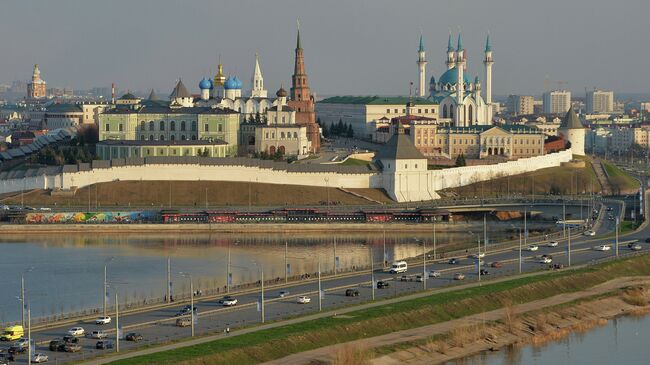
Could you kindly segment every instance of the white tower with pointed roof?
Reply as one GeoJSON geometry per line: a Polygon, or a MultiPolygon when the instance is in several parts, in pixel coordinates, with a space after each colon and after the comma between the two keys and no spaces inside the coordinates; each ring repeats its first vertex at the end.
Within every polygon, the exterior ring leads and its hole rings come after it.
{"type": "Polygon", "coordinates": [[[423,39],[421,34],[420,36],[419,46],[418,53],[418,59],[417,63],[419,70],[418,96],[425,97],[427,89],[426,84],[426,66],[427,64],[425,52],[423,45],[423,39]]]}
{"type": "Polygon", "coordinates": [[[256,52],[255,59],[255,65],[253,75],[251,81],[252,88],[251,89],[251,97],[266,98],[268,94],[266,89],[264,89],[264,82],[263,78],[259,64],[259,57],[256,52]]]}
{"type": "Polygon", "coordinates": [[[464,49],[462,45],[462,40],[460,32],[458,35],[458,39],[456,55],[457,82],[456,99],[456,104],[457,108],[456,113],[456,126],[469,126],[465,119],[464,91],[465,87],[464,74],[465,64],[464,49]]]}

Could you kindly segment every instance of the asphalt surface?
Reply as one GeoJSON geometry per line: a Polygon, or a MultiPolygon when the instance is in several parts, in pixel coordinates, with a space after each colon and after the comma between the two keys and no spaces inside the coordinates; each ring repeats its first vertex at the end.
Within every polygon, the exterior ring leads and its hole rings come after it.
{"type": "MultiPolygon", "coordinates": [[[[191,327],[177,327],[175,314],[186,304],[182,303],[171,307],[120,316],[119,321],[124,333],[135,332],[141,333],[145,340],[137,343],[120,340],[120,351],[130,350],[146,345],[159,344],[191,336],[191,327]]],[[[261,314],[258,310],[259,288],[255,291],[236,295],[239,303],[233,307],[224,307],[215,300],[203,301],[197,297],[195,303],[199,314],[195,329],[196,335],[224,332],[226,328],[234,329],[261,323],[261,314]]],[[[265,321],[274,321],[318,312],[318,283],[314,279],[265,289],[265,321]],[[300,295],[307,295],[312,301],[307,304],[298,304],[296,298],[300,295]],[[279,291],[289,291],[288,295],[280,299],[279,291]]],[[[37,344],[35,351],[49,356],[49,362],[60,364],[89,359],[116,349],[100,350],[95,349],[96,339],[81,338],[82,351],[78,353],[50,352],[47,344],[52,339],[62,337],[71,327],[82,326],[87,333],[97,329],[109,332],[109,339],[115,339],[115,322],[103,326],[87,322],[71,325],[59,326],[31,332],[37,344]]],[[[372,297],[371,274],[366,272],[324,278],[321,285],[325,293],[322,299],[322,308],[326,310],[368,302],[372,297]],[[359,297],[347,297],[344,292],[348,287],[359,290],[359,297]]],[[[618,216],[618,204],[610,204],[611,212],[604,212],[596,237],[574,236],[571,241],[571,265],[577,265],[615,256],[614,237],[601,237],[612,233],[616,222],[607,215],[618,216]],[[607,244],[613,247],[608,251],[595,251],[592,246],[607,244]]],[[[434,270],[440,272],[440,278],[426,278],[426,289],[439,288],[479,280],[474,259],[469,257],[470,253],[458,258],[458,264],[449,264],[448,259],[426,264],[426,273],[434,270]],[[465,280],[461,281],[453,278],[456,273],[465,273],[465,280]]],[[[425,284],[417,281],[416,275],[423,273],[422,265],[410,265],[407,273],[394,275],[379,269],[374,271],[374,279],[389,282],[388,288],[374,290],[375,298],[385,298],[421,291],[425,284]]],[[[547,247],[545,242],[540,243],[537,251],[522,250],[521,272],[549,270],[549,265],[539,263],[541,254],[552,255],[553,264],[568,266],[568,241],[560,241],[558,247],[547,247]]],[[[509,249],[499,252],[490,252],[489,245],[487,255],[481,260],[484,268],[488,270],[489,276],[481,279],[517,274],[519,270],[519,249],[509,249]],[[493,268],[490,264],[497,261],[503,264],[502,268],[493,268]]],[[[650,237],[650,227],[620,239],[619,255],[631,253],[626,243],[631,240],[639,240],[643,252],[650,252],[650,243],[645,243],[646,238],[650,237]]],[[[27,363],[27,355],[17,356],[17,363],[27,363]]],[[[0,346],[5,352],[10,343],[2,343],[0,346]]]]}

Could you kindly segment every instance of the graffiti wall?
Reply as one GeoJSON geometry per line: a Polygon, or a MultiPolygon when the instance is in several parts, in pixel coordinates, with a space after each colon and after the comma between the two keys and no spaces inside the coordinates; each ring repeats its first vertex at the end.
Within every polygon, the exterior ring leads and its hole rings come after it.
{"type": "Polygon", "coordinates": [[[124,211],[120,212],[62,212],[58,213],[52,212],[27,213],[26,218],[26,223],[31,224],[66,223],[128,223],[145,221],[150,222],[158,219],[159,215],[158,211],[139,211],[133,212],[124,211]]]}

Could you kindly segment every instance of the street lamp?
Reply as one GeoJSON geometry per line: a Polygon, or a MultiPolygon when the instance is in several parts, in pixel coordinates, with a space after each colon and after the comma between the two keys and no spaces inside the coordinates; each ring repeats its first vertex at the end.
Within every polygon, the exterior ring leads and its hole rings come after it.
{"type": "Polygon", "coordinates": [[[197,319],[194,317],[199,315],[195,314],[194,299],[193,281],[192,276],[190,273],[183,272],[179,272],[180,275],[184,277],[189,278],[190,282],[190,286],[191,298],[190,302],[191,326],[191,336],[194,337],[195,333],[195,320],[197,319]]]}
{"type": "Polygon", "coordinates": [[[104,270],[103,291],[103,316],[106,317],[107,313],[107,264],[112,261],[115,257],[111,257],[105,260],[104,270]]]}

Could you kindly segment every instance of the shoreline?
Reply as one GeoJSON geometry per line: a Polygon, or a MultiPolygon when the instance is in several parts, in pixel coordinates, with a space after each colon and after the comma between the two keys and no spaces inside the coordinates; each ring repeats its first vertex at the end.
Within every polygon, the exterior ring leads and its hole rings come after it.
{"type": "MultiPolygon", "coordinates": [[[[403,231],[418,233],[430,233],[433,225],[425,223],[388,223],[384,224],[376,223],[267,223],[205,224],[164,224],[159,224],[4,224],[0,225],[0,234],[36,234],[51,233],[55,234],[82,233],[170,233],[201,233],[205,232],[216,233],[330,233],[333,229],[338,232],[371,233],[381,232],[383,229],[403,231]]],[[[439,223],[435,226],[437,231],[446,232],[463,231],[467,228],[482,225],[482,222],[453,222],[451,223],[439,223]]],[[[498,224],[508,227],[512,224],[506,221],[497,223],[492,221],[491,225],[498,224]]],[[[528,223],[532,228],[541,223],[528,223]]]]}

